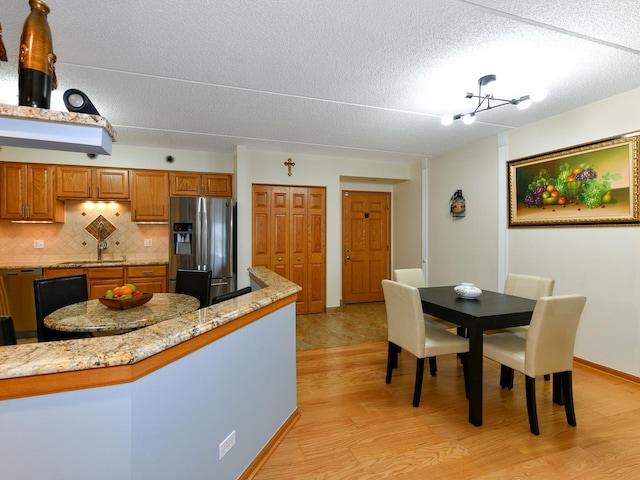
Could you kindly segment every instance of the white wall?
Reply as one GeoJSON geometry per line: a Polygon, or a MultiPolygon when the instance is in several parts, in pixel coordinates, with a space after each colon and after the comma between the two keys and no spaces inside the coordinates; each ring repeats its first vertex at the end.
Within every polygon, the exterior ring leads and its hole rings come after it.
{"type": "Polygon", "coordinates": [[[422,166],[420,161],[411,165],[411,180],[394,184],[392,199],[392,268],[422,268],[423,264],[422,251],[422,223],[424,216],[424,206],[422,200],[422,166]]]}
{"type": "MultiPolygon", "coordinates": [[[[587,296],[587,303],[578,332],[575,356],[640,377],[640,279],[638,273],[640,265],[640,229],[636,227],[564,227],[507,229],[504,217],[496,219],[496,215],[507,215],[506,195],[495,195],[506,183],[504,165],[500,165],[497,137],[439,156],[428,161],[429,280],[431,285],[455,284],[461,281],[472,281],[486,288],[502,291],[503,286],[496,281],[500,265],[505,264],[508,271],[553,277],[556,281],[555,294],[582,293],[587,296]],[[448,199],[456,188],[461,188],[467,201],[467,217],[461,220],[453,220],[447,213],[448,199]],[[502,244],[498,241],[506,232],[506,242],[502,244]]],[[[640,129],[640,88],[510,132],[506,136],[507,159],[516,159],[640,129]]]]}
{"type": "MultiPolygon", "coordinates": [[[[508,270],[551,276],[556,279],[555,294],[582,293],[587,296],[587,302],[578,333],[575,356],[640,377],[640,277],[638,273],[640,266],[640,227],[571,227],[509,229],[508,234],[508,270]]],[[[621,95],[588,105],[584,107],[511,132],[508,137],[509,158],[514,159],[633,131],[640,130],[640,88],[621,95]]]]}
{"type": "Polygon", "coordinates": [[[359,190],[376,191],[391,191],[391,187],[384,183],[410,180],[413,171],[409,164],[402,164],[361,160],[351,160],[340,158],[251,150],[241,146],[237,150],[236,170],[238,186],[236,193],[238,205],[238,287],[248,285],[248,276],[244,273],[251,264],[251,184],[264,184],[316,186],[326,187],[326,227],[327,307],[339,306],[342,295],[342,234],[341,230],[342,204],[341,192],[344,186],[353,187],[360,185],[359,190]],[[380,183],[341,183],[342,177],[363,177],[380,180],[380,183]],[[292,170],[292,175],[288,176],[284,163],[290,156],[296,165],[292,170]]]}
{"type": "Polygon", "coordinates": [[[454,285],[463,282],[471,282],[490,290],[497,289],[498,244],[497,227],[498,223],[497,162],[497,138],[491,138],[428,160],[428,256],[427,261],[429,286],[454,285]],[[466,202],[466,217],[452,217],[450,213],[450,200],[455,191],[461,189],[466,202]]]}
{"type": "Polygon", "coordinates": [[[233,153],[227,154],[145,147],[127,146],[114,143],[111,156],[100,155],[93,159],[88,158],[86,154],[80,153],[9,147],[0,147],[0,161],[35,163],[100,166],[104,166],[120,168],[132,168],[166,170],[233,173],[233,153]],[[173,163],[165,161],[168,156],[173,156],[173,163]]]}

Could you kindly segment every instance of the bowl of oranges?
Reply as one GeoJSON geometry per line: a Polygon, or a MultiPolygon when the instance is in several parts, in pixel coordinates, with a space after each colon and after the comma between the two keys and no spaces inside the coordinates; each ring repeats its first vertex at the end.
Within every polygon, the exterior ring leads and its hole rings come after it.
{"type": "Polygon", "coordinates": [[[148,302],[153,297],[153,293],[146,293],[140,291],[131,283],[116,287],[107,291],[106,294],[98,299],[103,305],[113,309],[126,309],[142,305],[148,302]]]}

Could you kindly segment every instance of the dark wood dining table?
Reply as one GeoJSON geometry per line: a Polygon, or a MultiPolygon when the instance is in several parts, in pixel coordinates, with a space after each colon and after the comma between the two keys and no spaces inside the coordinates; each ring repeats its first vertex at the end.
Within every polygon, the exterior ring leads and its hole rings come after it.
{"type": "Polygon", "coordinates": [[[474,299],[467,299],[456,296],[453,286],[419,288],[423,312],[437,317],[464,328],[469,339],[468,372],[468,386],[469,422],[476,426],[482,426],[483,381],[483,337],[485,331],[525,325],[529,325],[536,302],[535,300],[484,290],[480,296],[474,299]]]}

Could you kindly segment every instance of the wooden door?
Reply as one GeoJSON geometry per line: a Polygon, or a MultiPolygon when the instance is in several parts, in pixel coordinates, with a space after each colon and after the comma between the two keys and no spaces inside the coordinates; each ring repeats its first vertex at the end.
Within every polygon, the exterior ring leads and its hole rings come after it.
{"type": "Polygon", "coordinates": [[[307,221],[308,237],[307,262],[307,307],[309,313],[317,313],[326,311],[326,223],[325,219],[326,189],[317,188],[308,188],[307,203],[307,221]]]}
{"type": "Polygon", "coordinates": [[[275,272],[284,277],[290,280],[289,267],[290,224],[289,209],[289,187],[270,186],[270,198],[271,202],[270,209],[270,269],[275,272]]]}
{"type": "Polygon", "coordinates": [[[390,201],[390,194],[383,192],[371,192],[343,191],[343,300],[344,304],[379,301],[384,301],[381,280],[389,278],[390,262],[390,233],[389,229],[390,201]]]}
{"type": "Polygon", "coordinates": [[[252,190],[253,198],[253,212],[252,265],[257,266],[264,266],[299,285],[302,289],[298,294],[296,305],[296,313],[301,314],[322,312],[326,310],[325,219],[325,189],[321,187],[296,187],[265,185],[254,185],[252,190]]]}

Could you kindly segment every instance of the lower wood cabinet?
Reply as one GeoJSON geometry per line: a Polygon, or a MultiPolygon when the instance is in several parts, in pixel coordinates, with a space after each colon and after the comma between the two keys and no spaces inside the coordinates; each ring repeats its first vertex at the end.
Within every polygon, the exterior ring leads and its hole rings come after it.
{"type": "Polygon", "coordinates": [[[87,279],[89,292],[89,299],[95,299],[105,295],[107,291],[117,286],[122,286],[125,282],[125,267],[95,267],[91,268],[86,268],[87,279]]]}
{"type": "Polygon", "coordinates": [[[109,267],[67,268],[47,268],[44,272],[44,278],[50,278],[64,276],[83,274],[87,275],[89,299],[96,299],[105,295],[108,290],[126,283],[131,283],[135,285],[137,289],[144,292],[157,293],[165,293],[168,291],[167,286],[167,265],[145,265],[143,266],[109,267]]]}
{"type": "Polygon", "coordinates": [[[149,293],[167,293],[167,265],[147,265],[145,266],[131,266],[127,267],[127,272],[126,283],[131,283],[135,285],[138,290],[149,293]]]}

